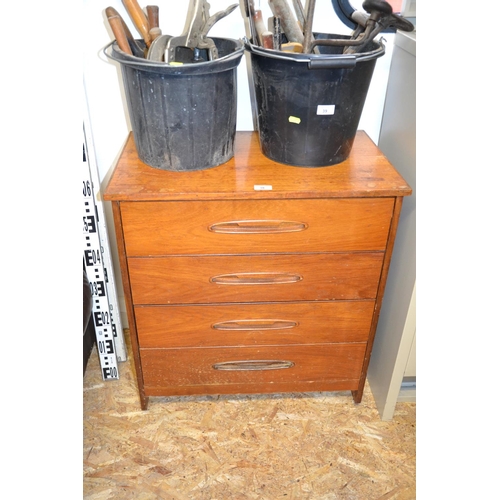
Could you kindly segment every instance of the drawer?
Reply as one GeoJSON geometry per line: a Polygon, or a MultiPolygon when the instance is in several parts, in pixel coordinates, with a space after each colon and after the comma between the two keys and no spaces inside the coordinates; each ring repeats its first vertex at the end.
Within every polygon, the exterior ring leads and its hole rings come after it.
{"type": "Polygon", "coordinates": [[[371,324],[375,301],[341,301],[339,302],[310,302],[271,304],[252,304],[203,306],[135,306],[135,316],[140,348],[203,347],[302,344],[306,343],[367,342],[371,324]]]}
{"type": "Polygon", "coordinates": [[[234,302],[264,302],[343,299],[372,299],[376,296],[384,254],[380,252],[346,254],[294,254],[241,256],[130,258],[128,263],[133,300],[134,304],[164,304],[234,302]]]}
{"type": "Polygon", "coordinates": [[[121,202],[121,212],[127,252],[129,256],[175,255],[184,254],[237,254],[246,253],[360,251],[385,249],[394,205],[393,198],[360,198],[355,199],[273,200],[162,202],[121,202]]]}
{"type": "Polygon", "coordinates": [[[227,348],[159,349],[141,349],[140,353],[146,394],[166,394],[176,390],[186,392],[185,387],[196,386],[203,392],[211,393],[210,386],[216,386],[219,393],[220,386],[249,386],[260,388],[264,385],[272,386],[273,390],[302,390],[299,384],[311,384],[315,382],[358,381],[360,376],[366,347],[366,343],[315,345],[227,348]]]}

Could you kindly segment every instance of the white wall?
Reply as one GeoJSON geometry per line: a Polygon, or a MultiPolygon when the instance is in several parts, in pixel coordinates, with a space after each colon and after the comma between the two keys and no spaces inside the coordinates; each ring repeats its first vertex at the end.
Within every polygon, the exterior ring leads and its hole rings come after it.
{"type": "MultiPolygon", "coordinates": [[[[114,39],[104,12],[107,6],[114,7],[121,15],[134,35],[140,37],[120,0],[83,0],[82,23],[85,27],[85,41],[83,45],[83,74],[87,105],[97,164],[101,182],[105,185],[112,171],[128,133],[131,128],[118,64],[108,59],[102,54],[102,49],[114,39]]],[[[359,126],[363,130],[378,144],[378,139],[392,53],[393,34],[386,34],[386,54],[378,59],[359,126]]],[[[155,0],[154,4],[159,6],[160,16],[160,26],[164,34],[180,35],[183,31],[188,5],[187,0],[155,0]]],[[[247,56],[244,56],[238,68],[237,130],[254,130],[247,71],[247,56]]],[[[341,23],[334,10],[330,0],[317,0],[313,27],[313,31],[329,33],[350,34],[350,29],[341,23]]],[[[247,35],[241,7],[219,22],[210,30],[210,35],[237,39],[247,35]]],[[[110,207],[106,203],[106,216],[115,264],[115,277],[117,281],[119,295],[122,295],[110,207]]],[[[222,10],[238,0],[210,0],[210,15],[222,10]]],[[[267,0],[255,0],[255,6],[262,9],[265,19],[271,15],[267,0]]],[[[140,2],[141,7],[145,7],[150,2],[140,2]]]]}

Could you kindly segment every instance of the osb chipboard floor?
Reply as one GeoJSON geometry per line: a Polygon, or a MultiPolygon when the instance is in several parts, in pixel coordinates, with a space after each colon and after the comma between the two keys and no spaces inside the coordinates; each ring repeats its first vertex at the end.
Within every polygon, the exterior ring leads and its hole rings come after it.
{"type": "Polygon", "coordinates": [[[361,404],[354,405],[350,392],[278,394],[274,395],[150,398],[148,411],[141,411],[130,346],[128,346],[129,360],[119,364],[120,380],[104,382],[101,377],[98,355],[94,347],[83,382],[84,427],[83,436],[83,498],[87,500],[126,499],[143,500],[157,499],[174,500],[275,500],[279,499],[344,500],[411,500],[416,498],[416,403],[397,403],[393,421],[381,422],[368,384],[361,404]]]}

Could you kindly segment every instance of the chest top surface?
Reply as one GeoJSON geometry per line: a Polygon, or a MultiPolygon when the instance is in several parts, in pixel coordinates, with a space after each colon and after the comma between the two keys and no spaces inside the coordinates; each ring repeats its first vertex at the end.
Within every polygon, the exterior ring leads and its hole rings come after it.
{"type": "Polygon", "coordinates": [[[128,137],[109,182],[104,192],[104,199],[110,201],[144,201],[254,199],[281,199],[406,196],[411,194],[411,188],[363,130],[357,132],[350,156],[346,161],[332,166],[311,168],[290,166],[272,161],[261,153],[257,132],[236,132],[233,158],[222,165],[204,170],[175,172],[157,169],[146,165],[138,157],[132,132],[128,137]]]}

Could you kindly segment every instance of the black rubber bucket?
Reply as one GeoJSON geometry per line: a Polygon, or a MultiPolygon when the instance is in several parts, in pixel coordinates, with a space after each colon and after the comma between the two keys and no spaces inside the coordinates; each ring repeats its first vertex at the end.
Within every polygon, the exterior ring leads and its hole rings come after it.
{"type": "MultiPolygon", "coordinates": [[[[250,53],[258,116],[259,137],[262,153],[274,161],[288,165],[304,167],[319,167],[337,164],[347,159],[351,150],[377,59],[386,52],[382,42],[373,41],[366,51],[358,54],[342,55],[343,47],[317,45],[320,54],[291,53],[258,47],[245,40],[245,47],[250,53]]],[[[315,39],[348,39],[345,35],[314,33],[315,39]]]]}
{"type": "Polygon", "coordinates": [[[237,67],[244,53],[244,47],[242,41],[213,37],[219,56],[217,60],[180,65],[170,65],[164,62],[156,62],[128,55],[120,49],[115,40],[104,49],[106,56],[120,63],[132,129],[139,158],[148,165],[155,168],[172,171],[191,171],[211,168],[226,162],[234,156],[233,146],[236,129],[237,83],[237,67]],[[111,54],[107,53],[111,46],[111,54]]]}

